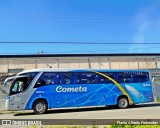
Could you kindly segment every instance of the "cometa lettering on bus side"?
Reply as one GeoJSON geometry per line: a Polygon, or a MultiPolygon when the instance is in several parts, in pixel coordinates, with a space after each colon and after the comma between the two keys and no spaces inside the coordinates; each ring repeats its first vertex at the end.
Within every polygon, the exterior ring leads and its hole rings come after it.
{"type": "Polygon", "coordinates": [[[87,92],[87,87],[81,87],[83,86],[75,87],[65,87],[59,86],[56,88],[56,92],[87,92]]]}

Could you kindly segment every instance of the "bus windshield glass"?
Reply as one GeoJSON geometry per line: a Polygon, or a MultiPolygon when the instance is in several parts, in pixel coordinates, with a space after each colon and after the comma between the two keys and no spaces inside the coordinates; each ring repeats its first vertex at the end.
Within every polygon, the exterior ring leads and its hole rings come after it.
{"type": "Polygon", "coordinates": [[[31,83],[32,81],[38,73],[28,73],[26,74],[25,72],[24,74],[20,74],[19,77],[15,78],[11,84],[10,88],[9,95],[12,95],[25,91],[31,83]]]}

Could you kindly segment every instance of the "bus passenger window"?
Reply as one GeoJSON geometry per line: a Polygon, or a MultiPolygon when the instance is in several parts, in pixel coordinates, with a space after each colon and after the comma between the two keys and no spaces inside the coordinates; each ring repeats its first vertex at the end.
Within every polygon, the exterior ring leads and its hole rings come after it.
{"type": "Polygon", "coordinates": [[[71,81],[72,77],[72,74],[70,73],[60,73],[60,84],[72,84],[72,79],[71,81]]]}
{"type": "Polygon", "coordinates": [[[39,87],[43,86],[48,85],[58,84],[59,82],[59,78],[58,73],[52,72],[46,72],[45,74],[44,72],[37,82],[35,86],[35,87],[39,87]]]}
{"type": "Polygon", "coordinates": [[[94,84],[98,84],[99,82],[99,75],[97,73],[96,75],[92,75],[91,80],[92,78],[92,83],[94,84]]]}
{"type": "MultiPolygon", "coordinates": [[[[105,84],[108,83],[106,84],[112,83],[112,81],[105,77],[101,75],[99,75],[99,83],[101,84],[105,84]]],[[[109,77],[114,79],[113,73],[102,73],[109,77]]]]}
{"type": "Polygon", "coordinates": [[[95,76],[95,73],[80,73],[80,83],[83,84],[95,84],[96,83],[95,78],[96,74],[95,76]]]}
{"type": "Polygon", "coordinates": [[[106,78],[104,77],[100,77],[99,80],[100,85],[101,84],[105,84],[106,82],[106,78]]]}
{"type": "Polygon", "coordinates": [[[107,78],[103,76],[102,75],[99,79],[99,83],[102,84],[106,84],[107,82],[107,84],[112,82],[107,78]]]}
{"type": "Polygon", "coordinates": [[[30,85],[32,81],[36,76],[38,73],[39,72],[32,72],[28,73],[23,73],[19,75],[22,76],[26,76],[27,78],[27,85],[30,85]]]}
{"type": "Polygon", "coordinates": [[[119,74],[118,75],[117,81],[120,83],[132,83],[133,81],[133,76],[134,75],[130,74],[121,73],[119,74]]]}
{"type": "Polygon", "coordinates": [[[71,84],[79,84],[79,74],[77,73],[73,73],[71,79],[71,84]]]}
{"type": "Polygon", "coordinates": [[[136,83],[140,83],[145,82],[149,80],[149,78],[148,74],[137,74],[136,76],[135,74],[134,81],[132,82],[136,83]]]}
{"type": "Polygon", "coordinates": [[[59,75],[57,73],[54,77],[54,84],[59,84],[59,75]]]}

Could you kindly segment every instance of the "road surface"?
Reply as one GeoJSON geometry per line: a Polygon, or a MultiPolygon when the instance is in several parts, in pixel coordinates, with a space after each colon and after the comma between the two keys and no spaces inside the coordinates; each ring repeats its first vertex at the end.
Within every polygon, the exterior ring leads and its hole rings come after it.
{"type": "Polygon", "coordinates": [[[118,109],[114,107],[108,108],[104,107],[92,108],[88,108],[70,109],[62,109],[50,110],[45,114],[39,115],[35,115],[32,111],[28,111],[24,113],[20,113],[16,112],[15,114],[0,114],[0,119],[160,119],[160,103],[152,103],[150,104],[138,105],[125,109],[118,109]]]}

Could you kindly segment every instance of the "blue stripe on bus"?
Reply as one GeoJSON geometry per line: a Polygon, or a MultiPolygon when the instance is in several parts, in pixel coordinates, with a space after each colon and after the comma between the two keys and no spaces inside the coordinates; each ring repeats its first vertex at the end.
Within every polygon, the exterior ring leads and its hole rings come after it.
{"type": "MultiPolygon", "coordinates": [[[[25,109],[32,109],[33,104],[36,99],[43,98],[47,100],[48,104],[48,108],[73,107],[89,106],[108,105],[115,105],[117,104],[117,100],[120,95],[123,95],[123,92],[114,83],[110,83],[108,84],[69,84],[47,85],[40,87],[38,87],[30,98],[27,104],[25,109]],[[64,88],[75,88],[75,92],[59,92],[62,90],[57,90],[64,88]],[[84,88],[84,90],[79,90],[78,92],[78,88],[80,89],[84,88]]],[[[146,82],[138,83],[120,83],[120,85],[126,92],[133,102],[134,104],[141,103],[152,102],[153,100],[152,88],[150,80],[146,82]],[[151,85],[149,86],[144,86],[142,85],[151,85]]],[[[103,72],[101,73],[108,72],[128,72],[128,70],[116,71],[118,70],[96,70],[96,72],[103,72]]],[[[82,72],[86,73],[87,71],[85,70],[74,70],[68,72],[82,72]]],[[[129,70],[129,72],[133,72],[133,73],[137,72],[141,72],[140,70],[129,70]]],[[[147,71],[142,70],[142,72],[147,72],[148,73],[147,71]]],[[[88,71],[90,72],[92,72],[93,71],[88,71]]]]}
{"type": "MultiPolygon", "coordinates": [[[[37,99],[42,98],[46,99],[50,108],[54,108],[73,107],[90,106],[109,105],[116,105],[118,96],[121,95],[122,95],[122,93],[115,84],[97,84],[95,85],[91,84],[87,84],[85,85],[49,85],[37,88],[36,90],[30,98],[25,109],[32,109],[33,102],[37,99]],[[59,86],[73,88],[80,87],[78,86],[87,87],[87,91],[85,92],[56,92],[56,88],[59,86]],[[36,93],[38,92],[44,92],[42,93],[36,93]]],[[[151,87],[143,87],[141,83],[132,83],[128,84],[121,84],[121,86],[125,89],[132,99],[134,104],[146,102],[152,102],[153,100],[153,96],[151,91],[151,87]]],[[[146,82],[142,84],[151,84],[148,82],[146,82]]]]}

